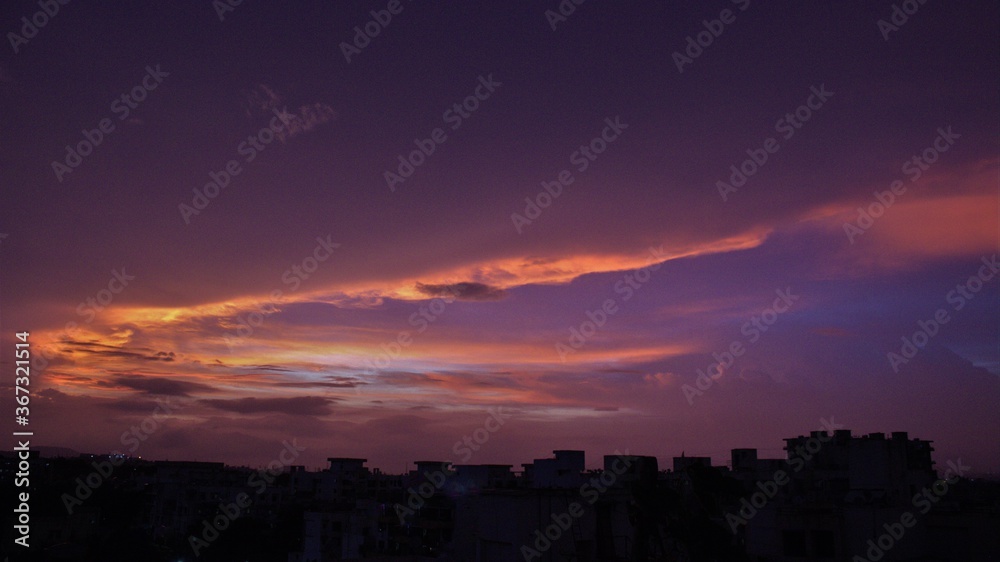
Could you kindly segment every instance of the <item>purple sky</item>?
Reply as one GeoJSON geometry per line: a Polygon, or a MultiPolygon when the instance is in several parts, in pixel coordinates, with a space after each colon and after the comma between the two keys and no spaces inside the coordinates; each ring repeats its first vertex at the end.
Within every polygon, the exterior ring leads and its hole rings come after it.
{"type": "Polygon", "coordinates": [[[329,456],[360,456],[389,471],[419,459],[520,464],[558,449],[586,449],[591,465],[616,450],[660,456],[709,455],[722,464],[732,447],[760,447],[764,456],[781,457],[782,439],[817,429],[829,417],[857,432],[900,431],[935,442],[937,462],[960,458],[979,472],[1000,472],[1000,283],[992,267],[999,245],[1000,8],[993,2],[926,2],[892,30],[893,2],[586,2],[558,21],[558,1],[467,5],[301,2],[293,6],[247,0],[219,17],[210,3],[180,7],[145,2],[115,7],[68,3],[24,41],[13,38],[40,8],[35,2],[7,2],[0,10],[8,45],[0,60],[0,182],[0,364],[3,412],[13,410],[13,332],[30,330],[33,355],[31,424],[37,444],[165,458],[265,464],[288,438],[306,444],[305,463],[317,467],[329,456]],[[455,452],[497,406],[511,417],[469,458],[455,452]],[[131,451],[125,434],[156,412],[155,428],[131,451]],[[367,24],[379,33],[346,57],[344,46],[367,24]],[[698,386],[698,377],[733,348],[740,356],[698,386]],[[395,9],[385,26],[370,23],[372,10],[395,9]],[[225,188],[199,196],[229,166],[225,188]],[[66,151],[83,143],[80,162],[66,151]]]}

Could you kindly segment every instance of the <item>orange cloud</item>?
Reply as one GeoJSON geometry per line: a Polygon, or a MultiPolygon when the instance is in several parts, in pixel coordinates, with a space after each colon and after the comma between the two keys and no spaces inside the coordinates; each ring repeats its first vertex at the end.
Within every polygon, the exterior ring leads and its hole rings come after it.
{"type": "Polygon", "coordinates": [[[899,203],[886,211],[885,215],[869,230],[875,244],[884,254],[896,256],[900,259],[913,259],[971,255],[997,251],[1000,242],[997,194],[989,195],[967,195],[921,199],[899,203]]]}
{"type": "MultiPolygon", "coordinates": [[[[139,369],[152,367],[143,354],[178,350],[174,368],[184,364],[208,365],[222,356],[231,364],[245,366],[264,363],[304,363],[356,365],[372,353],[372,339],[381,337],[378,330],[340,326],[320,333],[278,333],[266,324],[266,316],[296,302],[319,302],[354,308],[379,306],[384,298],[419,301],[429,299],[428,287],[476,286],[498,291],[530,284],[562,284],[587,274],[628,270],[680,258],[747,249],[761,245],[770,231],[761,229],[702,244],[664,244],[650,249],[612,255],[581,253],[569,256],[515,257],[478,262],[420,276],[325,287],[311,292],[235,296],[229,300],[184,308],[117,305],[104,310],[95,323],[80,327],[70,339],[106,347],[101,354],[69,349],[63,342],[67,334],[53,330],[38,334],[37,344],[57,352],[58,361],[68,362],[86,374],[95,374],[108,367],[139,369]],[[237,333],[236,317],[256,312],[265,317],[264,328],[230,348],[222,336],[237,333]]],[[[473,343],[451,344],[444,341],[422,341],[420,358],[475,364],[503,363],[516,356],[520,364],[542,364],[552,361],[554,341],[550,345],[473,343]]],[[[623,359],[645,359],[679,351],[658,348],[636,349],[625,346],[612,351],[600,350],[601,356],[623,359]]],[[[585,350],[573,355],[571,362],[587,361],[598,352],[585,350]]]]}
{"type": "Polygon", "coordinates": [[[862,271],[873,269],[904,269],[917,266],[929,260],[956,257],[972,257],[995,252],[1000,248],[1000,194],[997,190],[998,161],[981,162],[970,169],[937,173],[914,184],[902,182],[903,191],[894,195],[889,193],[890,185],[877,185],[877,191],[883,194],[881,202],[873,195],[866,199],[827,205],[810,211],[802,219],[801,223],[816,226],[843,240],[846,248],[838,255],[841,261],[849,262],[852,268],[862,271]]]}

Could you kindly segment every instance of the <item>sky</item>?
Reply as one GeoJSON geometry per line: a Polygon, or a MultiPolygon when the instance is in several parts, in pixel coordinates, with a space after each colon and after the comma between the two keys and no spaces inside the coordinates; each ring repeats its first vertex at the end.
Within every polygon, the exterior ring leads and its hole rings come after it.
{"type": "MultiPolygon", "coordinates": [[[[995,2],[581,2],[427,3],[423,2],[151,3],[104,7],[72,2],[39,17],[40,4],[19,0],[0,7],[7,45],[0,48],[0,362],[3,411],[13,413],[15,333],[30,331],[30,428],[34,446],[262,466],[295,439],[307,467],[324,467],[326,457],[361,457],[387,472],[401,472],[417,460],[520,465],[560,449],[585,449],[590,467],[617,451],[657,456],[702,455],[724,465],[733,447],[758,447],[762,457],[782,458],[783,440],[834,423],[861,433],[900,431],[934,442],[937,463],[960,459],[979,473],[1000,473],[1000,212],[998,130],[1000,123],[1000,8],[995,2]]],[[[21,431],[7,412],[3,427],[21,431]]]]}

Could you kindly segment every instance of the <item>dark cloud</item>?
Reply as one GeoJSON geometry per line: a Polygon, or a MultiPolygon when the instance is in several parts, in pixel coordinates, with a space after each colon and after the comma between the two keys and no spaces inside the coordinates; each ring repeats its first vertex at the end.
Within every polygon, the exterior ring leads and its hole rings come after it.
{"type": "Polygon", "coordinates": [[[51,399],[58,399],[63,398],[68,396],[67,394],[60,391],[54,388],[47,388],[37,392],[37,395],[51,399]]]}
{"type": "Polygon", "coordinates": [[[329,404],[332,400],[329,398],[309,396],[287,398],[246,398],[230,400],[200,400],[202,404],[218,409],[241,414],[248,414],[268,412],[274,412],[292,415],[318,416],[330,413],[329,404]]]}
{"type": "Polygon", "coordinates": [[[111,379],[114,385],[122,386],[154,395],[181,396],[186,397],[193,393],[218,391],[214,387],[205,384],[166,378],[135,375],[124,375],[111,379]]]}
{"type": "Polygon", "coordinates": [[[389,384],[404,384],[411,385],[434,384],[439,384],[445,382],[443,379],[433,377],[427,374],[401,371],[386,371],[378,375],[379,380],[389,384]]]}
{"type": "Polygon", "coordinates": [[[155,351],[149,348],[139,347],[128,350],[122,348],[94,342],[85,342],[64,338],[60,341],[64,347],[62,351],[69,353],[79,352],[112,357],[136,359],[150,361],[160,361],[171,362],[175,360],[176,356],[175,352],[155,351]]]}
{"type": "Polygon", "coordinates": [[[266,364],[255,367],[255,369],[271,371],[284,372],[290,372],[293,370],[286,368],[273,365],[266,364]]]}
{"type": "Polygon", "coordinates": [[[435,297],[452,297],[461,300],[485,301],[494,300],[500,300],[506,296],[506,291],[500,288],[477,282],[461,282],[449,284],[429,284],[417,283],[416,287],[418,291],[428,296],[435,297]]]}
{"type": "Polygon", "coordinates": [[[163,406],[158,402],[150,400],[131,400],[127,399],[108,403],[106,406],[109,409],[123,412],[136,413],[150,413],[163,406]]]}
{"type": "Polygon", "coordinates": [[[328,382],[316,381],[314,382],[305,381],[301,382],[288,382],[276,383],[276,386],[298,388],[324,387],[327,388],[354,388],[360,385],[367,384],[362,382],[328,382]]]}

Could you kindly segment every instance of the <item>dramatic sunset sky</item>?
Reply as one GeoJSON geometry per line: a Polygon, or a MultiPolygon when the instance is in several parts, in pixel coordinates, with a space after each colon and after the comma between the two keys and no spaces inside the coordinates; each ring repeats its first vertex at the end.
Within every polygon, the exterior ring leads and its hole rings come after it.
{"type": "Polygon", "coordinates": [[[10,39],[40,7],[20,0],[0,7],[5,52],[0,56],[0,359],[3,429],[13,430],[13,333],[27,329],[36,358],[31,381],[33,443],[91,452],[126,450],[122,435],[157,411],[156,428],[132,453],[143,457],[266,464],[294,437],[311,468],[334,456],[365,457],[371,466],[397,472],[416,460],[520,464],[561,449],[585,449],[591,466],[616,450],[659,456],[705,455],[724,465],[733,447],[759,447],[764,457],[782,457],[782,439],[819,429],[823,417],[860,433],[900,431],[935,442],[937,462],[960,458],[976,472],[1000,472],[1000,278],[988,265],[1000,249],[1000,7],[994,2],[927,2],[892,30],[893,2],[584,2],[562,20],[545,17],[559,2],[410,3],[347,61],[344,47],[388,2],[243,2],[220,18],[211,2],[103,6],[71,1],[25,42],[10,39]],[[478,451],[462,456],[454,448],[500,406],[507,421],[478,451]],[[906,363],[889,360],[941,308],[948,319],[906,363]],[[417,145],[434,136],[444,139],[402,183],[385,179],[417,145]],[[684,391],[735,342],[744,352],[697,396],[684,391]],[[240,168],[220,194],[199,203],[194,195],[233,160],[240,168]],[[768,158],[736,191],[718,189],[750,155],[768,158]],[[613,313],[576,348],[570,336],[610,299],[613,313]],[[729,22],[700,54],[688,44],[725,10],[729,22]],[[106,119],[102,142],[79,162],[66,155],[106,119]],[[554,200],[538,195],[566,169],[572,180],[554,200]],[[270,143],[251,148],[271,122],[283,127],[270,143]],[[605,149],[590,160],[576,153],[583,145],[605,149]],[[526,198],[548,204],[539,216],[526,208],[526,198]],[[883,213],[874,192],[889,194],[898,189],[883,213]],[[175,409],[164,417],[157,409],[164,399],[175,409]],[[122,102],[137,86],[142,102],[122,102]]]}

